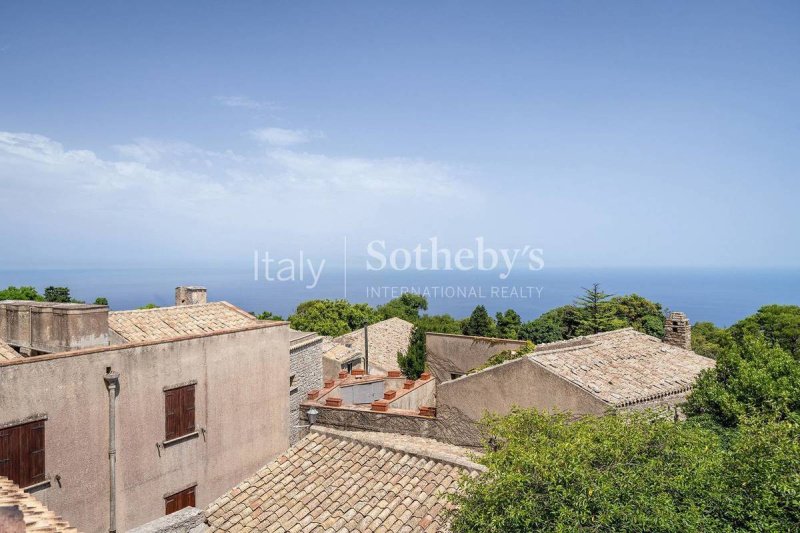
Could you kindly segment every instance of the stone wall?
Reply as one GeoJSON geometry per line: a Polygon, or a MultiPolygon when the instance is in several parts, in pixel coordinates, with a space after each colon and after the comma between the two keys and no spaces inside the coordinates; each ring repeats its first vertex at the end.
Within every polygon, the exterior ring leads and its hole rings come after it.
{"type": "Polygon", "coordinates": [[[430,371],[438,383],[443,383],[452,379],[452,374],[462,375],[483,364],[492,356],[504,350],[516,350],[526,345],[525,341],[435,333],[426,333],[426,341],[427,363],[430,371]]]}
{"type": "Polygon", "coordinates": [[[296,427],[301,424],[299,415],[300,403],[304,401],[308,391],[321,388],[323,379],[322,337],[316,336],[309,340],[301,340],[290,347],[290,369],[289,402],[290,413],[289,420],[289,428],[290,444],[297,442],[301,435],[300,428],[296,427]]]}
{"type": "Polygon", "coordinates": [[[663,342],[686,349],[691,351],[691,325],[685,314],[681,312],[672,312],[665,321],[664,337],[663,342]]]}

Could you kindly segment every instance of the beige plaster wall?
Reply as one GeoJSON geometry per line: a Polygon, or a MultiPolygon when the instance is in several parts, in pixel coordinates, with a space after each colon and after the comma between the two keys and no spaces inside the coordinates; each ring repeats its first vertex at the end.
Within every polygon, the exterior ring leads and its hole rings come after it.
{"type": "Polygon", "coordinates": [[[483,364],[492,356],[504,350],[516,350],[526,345],[525,341],[433,333],[426,333],[426,341],[427,363],[430,371],[440,384],[441,383],[451,380],[451,373],[464,374],[483,364]]]}
{"type": "Polygon", "coordinates": [[[0,364],[0,425],[37,415],[46,415],[46,470],[52,485],[34,493],[37,498],[80,530],[90,532],[108,531],[109,520],[108,395],[103,377],[109,367],[120,374],[120,388],[117,398],[117,529],[121,532],[164,515],[164,496],[196,483],[197,506],[203,507],[257,470],[288,447],[288,406],[289,348],[288,329],[284,324],[270,327],[186,339],[174,342],[120,347],[67,356],[47,356],[17,364],[0,364]],[[160,450],[156,445],[165,439],[164,388],[183,384],[196,380],[196,427],[206,431],[160,450]]]}

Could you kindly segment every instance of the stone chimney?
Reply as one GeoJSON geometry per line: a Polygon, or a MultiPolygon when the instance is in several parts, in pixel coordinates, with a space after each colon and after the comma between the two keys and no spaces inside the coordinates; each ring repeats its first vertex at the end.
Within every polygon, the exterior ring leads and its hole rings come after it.
{"type": "Polygon", "coordinates": [[[176,288],[175,297],[175,305],[178,306],[186,305],[203,304],[207,303],[207,290],[205,287],[193,286],[180,286],[176,288]]]}
{"type": "Polygon", "coordinates": [[[691,351],[691,326],[685,314],[681,312],[672,312],[667,318],[665,322],[664,338],[663,342],[671,344],[691,351]]]}

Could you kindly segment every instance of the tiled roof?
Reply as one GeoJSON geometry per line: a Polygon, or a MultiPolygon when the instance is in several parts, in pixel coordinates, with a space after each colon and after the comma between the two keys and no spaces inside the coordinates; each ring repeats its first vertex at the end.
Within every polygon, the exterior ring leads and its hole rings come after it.
{"type": "MultiPolygon", "coordinates": [[[[50,511],[40,502],[32,496],[24,492],[14,483],[10,479],[0,476],[0,508],[7,507],[17,507],[22,513],[27,532],[77,532],[75,528],[70,527],[68,523],[50,511]]],[[[0,531],[4,525],[1,521],[5,518],[0,514],[0,531]]]]}
{"type": "Polygon", "coordinates": [[[257,320],[254,316],[226,302],[222,301],[211,303],[168,307],[152,309],[125,311],[114,311],[109,313],[109,327],[129,342],[136,342],[154,340],[198,334],[230,329],[251,325],[257,320]]]}
{"type": "Polygon", "coordinates": [[[539,345],[529,359],[614,406],[621,407],[688,391],[701,371],[713,367],[716,362],[691,351],[665,343],[653,337],[628,328],[565,341],[539,345]]]}
{"type": "Polygon", "coordinates": [[[17,352],[7,344],[0,339],[0,362],[7,361],[15,360],[24,357],[19,353],[17,352]]]}
{"type": "Polygon", "coordinates": [[[349,347],[345,345],[336,343],[330,338],[324,338],[322,348],[323,356],[339,362],[344,363],[357,358],[363,357],[363,349],[358,349],[354,347],[349,347]]]}
{"type": "MultiPolygon", "coordinates": [[[[394,317],[368,326],[369,348],[369,358],[370,366],[375,366],[385,370],[398,369],[397,358],[398,351],[405,352],[409,346],[413,324],[402,319],[394,317]]],[[[359,352],[364,352],[364,330],[362,328],[352,332],[333,339],[334,343],[351,347],[359,352]]]]}
{"type": "Polygon", "coordinates": [[[213,531],[314,531],[335,532],[440,531],[445,528],[443,513],[447,505],[444,494],[453,491],[462,472],[469,472],[474,475],[483,468],[465,459],[466,451],[458,447],[416,437],[370,432],[351,432],[315,427],[305,438],[277,459],[210,505],[206,514],[213,531]]]}

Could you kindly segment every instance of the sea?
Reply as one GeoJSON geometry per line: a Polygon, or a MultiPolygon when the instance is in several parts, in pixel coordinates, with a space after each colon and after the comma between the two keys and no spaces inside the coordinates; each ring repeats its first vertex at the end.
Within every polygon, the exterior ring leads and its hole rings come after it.
{"type": "Polygon", "coordinates": [[[42,292],[49,285],[69,287],[74,298],[93,303],[96,297],[106,297],[113,310],[133,309],[151,303],[161,306],[173,305],[174,288],[179,285],[198,285],[207,287],[209,300],[225,300],[251,312],[269,311],[287,318],[299,303],[312,299],[338,298],[378,305],[407,292],[416,292],[427,296],[430,314],[447,313],[457,318],[468,316],[475,306],[484,305],[491,314],[513,308],[527,321],[553,308],[574,302],[586,287],[598,282],[602,290],[614,296],[635,293],[662,304],[667,310],[684,312],[692,322],[707,321],[726,327],[770,304],[800,304],[800,269],[602,268],[549,268],[538,271],[480,272],[440,271],[368,271],[363,268],[327,268],[315,274],[296,270],[265,274],[253,268],[190,268],[23,270],[0,270],[0,287],[30,285],[42,292]]]}

